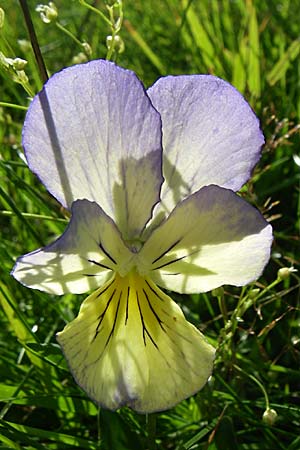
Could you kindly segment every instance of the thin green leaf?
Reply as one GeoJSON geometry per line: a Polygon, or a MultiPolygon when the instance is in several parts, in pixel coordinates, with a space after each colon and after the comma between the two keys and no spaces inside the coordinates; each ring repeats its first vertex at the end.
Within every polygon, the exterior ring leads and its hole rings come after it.
{"type": "Polygon", "coordinates": [[[256,11],[255,5],[249,0],[249,15],[250,13],[249,22],[249,48],[248,71],[248,83],[249,89],[251,93],[254,97],[259,98],[261,94],[260,66],[260,51],[259,32],[256,11]]]}
{"type": "MultiPolygon", "coordinates": [[[[55,432],[49,430],[45,430],[37,428],[19,424],[11,422],[1,421],[1,424],[8,426],[12,429],[15,429],[19,434],[19,438],[23,436],[28,436],[37,437],[45,439],[59,443],[70,445],[74,448],[93,450],[97,450],[98,446],[94,441],[77,437],[63,433],[55,432]]],[[[45,449],[41,445],[37,445],[37,449],[45,449]]]]}
{"type": "Polygon", "coordinates": [[[283,77],[284,77],[286,73],[289,68],[292,61],[294,61],[299,54],[300,50],[300,38],[294,40],[286,51],[281,57],[278,62],[274,65],[273,69],[267,74],[266,78],[269,84],[272,86],[277,82],[283,77]]]}

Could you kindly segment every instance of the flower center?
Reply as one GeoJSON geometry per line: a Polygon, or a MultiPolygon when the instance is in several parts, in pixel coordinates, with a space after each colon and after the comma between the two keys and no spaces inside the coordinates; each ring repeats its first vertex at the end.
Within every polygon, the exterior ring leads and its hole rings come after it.
{"type": "Polygon", "coordinates": [[[131,239],[133,240],[126,240],[125,243],[130,250],[131,252],[135,254],[139,252],[142,247],[144,243],[140,240],[136,239],[131,239]]]}

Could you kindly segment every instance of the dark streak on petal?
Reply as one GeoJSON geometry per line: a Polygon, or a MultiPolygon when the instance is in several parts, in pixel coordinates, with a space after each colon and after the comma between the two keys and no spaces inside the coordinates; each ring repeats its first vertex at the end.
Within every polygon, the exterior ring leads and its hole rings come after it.
{"type": "Polygon", "coordinates": [[[145,335],[147,334],[149,338],[155,347],[158,349],[158,347],[156,343],[149,332],[145,324],[144,318],[141,309],[138,294],[137,290],[136,292],[137,302],[139,310],[141,320],[142,324],[143,332],[143,339],[145,347],[146,345],[146,337],[145,335]]]}
{"type": "Polygon", "coordinates": [[[128,286],[127,294],[126,303],[126,311],[125,326],[127,325],[128,315],[129,300],[130,290],[130,286],[128,286]]]}
{"type": "Polygon", "coordinates": [[[116,260],[111,256],[103,246],[101,242],[98,245],[99,247],[106,256],[115,264],[117,264],[116,260]]]}
{"type": "Polygon", "coordinates": [[[147,300],[149,306],[152,312],[159,324],[162,330],[165,331],[164,327],[163,326],[163,322],[159,317],[157,313],[155,311],[150,301],[146,291],[143,289],[144,294],[147,300]]]}
{"type": "MultiPolygon", "coordinates": [[[[99,320],[94,337],[92,341],[93,342],[96,338],[99,332],[99,329],[104,318],[106,312],[116,291],[116,289],[115,288],[111,295],[103,312],[97,319],[98,320],[99,320]]],[[[104,291],[100,294],[101,295],[104,291]]]]}
{"type": "Polygon", "coordinates": [[[98,298],[110,288],[113,283],[114,283],[115,279],[112,279],[110,283],[97,295],[97,299],[98,298]]]}
{"type": "Polygon", "coordinates": [[[177,258],[159,266],[152,269],[153,270],[157,270],[172,264],[181,260],[187,257],[189,255],[185,255],[179,258],[177,258]]]}
{"type": "Polygon", "coordinates": [[[118,303],[114,320],[113,326],[111,331],[109,335],[105,344],[104,350],[106,348],[109,342],[113,335],[115,328],[118,316],[119,308],[122,294],[122,290],[120,293],[120,295],[118,301],[118,303]]]}
{"type": "Polygon", "coordinates": [[[152,264],[153,264],[163,257],[165,255],[177,245],[182,239],[183,238],[180,238],[174,243],[166,250],[158,257],[153,261],[152,260],[152,264]]]}
{"type": "Polygon", "coordinates": [[[93,260],[88,259],[89,262],[94,264],[105,269],[112,270],[111,268],[105,265],[100,263],[93,260]]]}
{"type": "Polygon", "coordinates": [[[163,275],[170,276],[175,276],[180,274],[180,272],[173,273],[163,272],[163,275]]]}
{"type": "Polygon", "coordinates": [[[164,302],[164,299],[159,296],[157,292],[153,289],[147,280],[145,280],[145,281],[149,288],[155,295],[158,299],[164,302]]]}

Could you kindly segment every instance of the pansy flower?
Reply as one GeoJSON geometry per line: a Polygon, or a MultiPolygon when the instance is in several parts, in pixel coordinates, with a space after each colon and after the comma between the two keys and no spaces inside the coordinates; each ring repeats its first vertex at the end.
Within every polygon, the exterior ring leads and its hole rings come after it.
{"type": "Polygon", "coordinates": [[[13,270],[14,277],[26,286],[53,294],[92,292],[82,304],[78,315],[57,337],[76,381],[90,397],[104,407],[114,409],[127,405],[140,412],[149,412],[167,409],[200,390],[211,375],[215,351],[196,327],[186,320],[179,306],[167,295],[166,290],[189,294],[209,291],[224,284],[242,286],[258,278],[269,258],[272,235],[271,227],[256,210],[235,193],[247,180],[258,158],[264,141],[257,118],[243,97],[228,83],[216,77],[207,75],[169,76],[159,79],[147,92],[134,73],[107,61],[99,60],[68,68],[52,76],[43,89],[33,100],[27,113],[23,131],[23,143],[29,167],[58,201],[72,212],[70,222],[62,236],[50,245],[19,258],[13,270]]]}

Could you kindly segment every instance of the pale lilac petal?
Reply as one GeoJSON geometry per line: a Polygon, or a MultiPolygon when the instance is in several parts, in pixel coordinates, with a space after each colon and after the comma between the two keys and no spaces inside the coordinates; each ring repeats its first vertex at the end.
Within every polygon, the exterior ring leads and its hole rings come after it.
{"type": "Polygon", "coordinates": [[[55,242],[44,248],[20,257],[17,261],[12,273],[17,280],[28,287],[59,295],[66,293],[82,293],[99,287],[111,277],[115,271],[121,272],[129,266],[132,255],[123,242],[121,236],[112,220],[106,215],[96,203],[92,203],[86,200],[78,200],[72,206],[72,218],[64,234],[55,242]]]}
{"type": "Polygon", "coordinates": [[[163,171],[165,179],[161,195],[164,209],[170,212],[179,201],[206,185],[214,184],[237,191],[249,179],[252,169],[258,160],[264,140],[257,118],[248,104],[237,90],[226,82],[216,77],[207,75],[193,75],[189,76],[170,76],[159,79],[147,92],[153,104],[161,115],[163,127],[163,144],[164,152],[163,171]]]}
{"type": "Polygon", "coordinates": [[[68,68],[50,78],[42,90],[34,99],[27,114],[23,131],[23,142],[29,166],[62,205],[70,207],[74,200],[84,198],[99,204],[103,209],[116,223],[126,240],[138,235],[151,216],[153,207],[158,201],[162,181],[161,154],[161,120],[146,94],[142,85],[133,72],[123,69],[108,61],[99,60],[68,68]]]}
{"type": "Polygon", "coordinates": [[[153,281],[162,287],[176,292],[187,293],[205,292],[225,284],[240,286],[244,285],[258,278],[261,274],[270,256],[270,249],[272,241],[272,229],[259,212],[232,191],[212,185],[204,188],[189,197],[176,207],[167,220],[160,225],[151,235],[140,251],[138,269],[140,273],[149,275],[153,281]]]}

